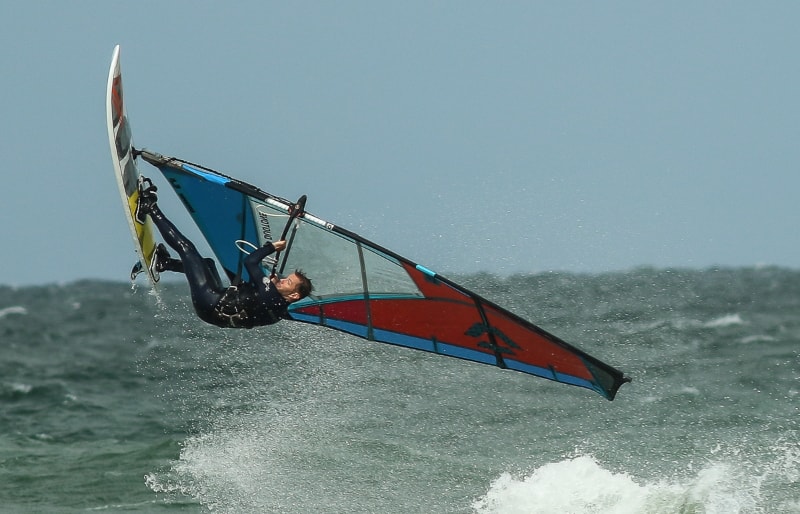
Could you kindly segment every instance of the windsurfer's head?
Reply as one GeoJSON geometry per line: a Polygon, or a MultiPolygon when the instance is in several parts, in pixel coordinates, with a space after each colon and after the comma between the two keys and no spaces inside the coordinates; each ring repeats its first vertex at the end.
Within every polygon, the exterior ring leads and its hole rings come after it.
{"type": "Polygon", "coordinates": [[[309,295],[313,289],[312,283],[306,276],[302,270],[297,270],[284,278],[275,280],[275,287],[285,300],[290,303],[301,299],[309,295]]]}
{"type": "Polygon", "coordinates": [[[301,297],[299,299],[303,298],[309,295],[313,290],[313,285],[311,281],[305,274],[302,270],[296,269],[294,273],[298,280],[297,291],[301,297]]]}

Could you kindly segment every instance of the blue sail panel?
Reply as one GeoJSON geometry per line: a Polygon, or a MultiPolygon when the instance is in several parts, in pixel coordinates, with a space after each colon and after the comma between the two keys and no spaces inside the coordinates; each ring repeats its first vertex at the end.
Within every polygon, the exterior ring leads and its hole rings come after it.
{"type": "Polygon", "coordinates": [[[237,248],[236,240],[257,241],[255,224],[247,196],[226,186],[228,181],[222,177],[206,173],[198,173],[193,170],[165,166],[160,168],[163,174],[167,178],[213,250],[218,261],[229,276],[240,275],[246,279],[246,272],[243,268],[243,259],[246,255],[237,248]]]}

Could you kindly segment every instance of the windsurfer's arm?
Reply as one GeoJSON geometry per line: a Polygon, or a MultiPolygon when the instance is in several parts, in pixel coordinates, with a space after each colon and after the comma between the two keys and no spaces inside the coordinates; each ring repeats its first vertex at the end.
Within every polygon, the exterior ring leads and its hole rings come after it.
{"type": "Polygon", "coordinates": [[[244,259],[244,265],[250,277],[252,282],[260,282],[266,276],[260,264],[263,259],[276,251],[281,251],[286,247],[286,242],[282,240],[271,243],[273,242],[268,242],[263,246],[254,251],[244,259]]]}

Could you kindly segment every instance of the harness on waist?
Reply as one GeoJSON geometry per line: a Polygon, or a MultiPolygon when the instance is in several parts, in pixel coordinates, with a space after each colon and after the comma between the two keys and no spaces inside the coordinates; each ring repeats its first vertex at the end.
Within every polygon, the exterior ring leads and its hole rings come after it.
{"type": "Polygon", "coordinates": [[[215,306],[214,310],[219,319],[227,323],[228,326],[235,328],[248,326],[248,322],[251,317],[239,300],[239,285],[231,285],[225,291],[215,306]]]}

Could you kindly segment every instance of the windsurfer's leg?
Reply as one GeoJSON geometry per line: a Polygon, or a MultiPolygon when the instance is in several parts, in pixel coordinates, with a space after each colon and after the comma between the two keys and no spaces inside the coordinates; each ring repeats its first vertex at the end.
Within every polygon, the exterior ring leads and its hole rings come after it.
{"type": "MultiPolygon", "coordinates": [[[[167,249],[163,243],[159,243],[156,248],[155,253],[156,271],[159,272],[169,271],[179,273],[185,273],[184,262],[180,259],[172,258],[167,249]]],[[[205,258],[204,261],[209,273],[209,277],[213,285],[218,289],[224,289],[223,285],[216,266],[216,262],[210,258],[205,258]]]]}
{"type": "Polygon", "coordinates": [[[209,278],[216,289],[222,290],[226,288],[223,285],[217,269],[216,262],[211,258],[205,258],[204,260],[209,274],[209,278]]]}
{"type": "Polygon", "coordinates": [[[140,195],[138,211],[149,216],[167,244],[179,254],[183,270],[186,275],[190,288],[193,304],[198,314],[203,319],[212,311],[224,291],[215,263],[212,259],[206,259],[202,257],[192,242],[182,234],[172,222],[167,219],[157,204],[154,192],[143,191],[140,195]]]}
{"type": "Polygon", "coordinates": [[[156,246],[154,259],[155,261],[155,270],[160,273],[165,271],[169,271],[179,273],[185,273],[183,263],[180,259],[172,258],[166,247],[163,243],[160,243],[156,246]]]}

